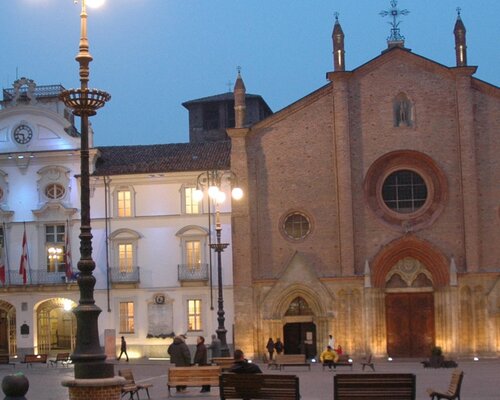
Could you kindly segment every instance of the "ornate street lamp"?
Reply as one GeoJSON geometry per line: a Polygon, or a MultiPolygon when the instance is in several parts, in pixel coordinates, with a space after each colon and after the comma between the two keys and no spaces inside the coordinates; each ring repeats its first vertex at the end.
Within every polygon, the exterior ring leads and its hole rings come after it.
{"type": "Polygon", "coordinates": [[[216,243],[209,245],[217,254],[218,286],[218,309],[217,313],[218,327],[216,331],[218,337],[221,342],[221,356],[226,357],[230,356],[229,350],[226,337],[227,331],[225,327],[225,316],[223,295],[222,266],[221,253],[230,245],[227,243],[221,243],[221,233],[222,229],[220,221],[220,215],[219,206],[226,200],[226,195],[222,187],[228,184],[232,187],[232,198],[239,201],[243,196],[243,190],[237,186],[237,177],[232,171],[226,170],[227,171],[212,170],[199,175],[197,179],[197,188],[194,193],[194,197],[196,201],[201,201],[204,196],[203,189],[207,189],[209,200],[215,202],[216,212],[215,228],[216,232],[216,243]]]}
{"type": "Polygon", "coordinates": [[[89,52],[89,45],[87,35],[87,18],[86,5],[100,5],[104,0],[81,0],[81,34],[78,53],[75,59],[79,64],[80,88],[67,90],[61,93],[60,97],[67,107],[73,109],[73,114],[80,117],[81,125],[81,198],[80,257],[78,264],[79,275],[78,280],[80,295],[79,305],[74,309],[77,323],[76,346],[71,358],[75,365],[75,378],[87,379],[94,378],[106,378],[114,376],[113,365],[105,363],[106,355],[102,352],[99,341],[98,319],[101,309],[95,305],[94,294],[95,278],[93,274],[95,263],[92,258],[92,237],[90,219],[89,149],[89,116],[95,115],[98,109],[104,106],[110,98],[109,94],[100,90],[88,88],[90,70],[89,65],[93,58],[89,52]]]}

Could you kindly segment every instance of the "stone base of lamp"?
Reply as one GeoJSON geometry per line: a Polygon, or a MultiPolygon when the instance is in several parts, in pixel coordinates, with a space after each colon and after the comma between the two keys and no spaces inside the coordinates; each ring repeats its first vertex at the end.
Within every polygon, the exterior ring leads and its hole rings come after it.
{"type": "Polygon", "coordinates": [[[99,379],[78,379],[62,381],[62,386],[68,387],[69,391],[69,400],[84,400],[88,399],[97,400],[120,400],[121,396],[121,390],[127,381],[122,377],[116,377],[99,379]]]}

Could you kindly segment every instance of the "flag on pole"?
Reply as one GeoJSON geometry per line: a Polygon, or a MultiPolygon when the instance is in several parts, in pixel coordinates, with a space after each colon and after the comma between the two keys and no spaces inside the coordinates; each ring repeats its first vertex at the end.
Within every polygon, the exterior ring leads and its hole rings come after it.
{"type": "Polygon", "coordinates": [[[22,245],[22,253],[20,262],[19,273],[23,278],[23,284],[27,284],[27,277],[28,255],[27,241],[26,234],[26,229],[24,228],[23,240],[22,245]]]}
{"type": "Polygon", "coordinates": [[[71,253],[70,238],[69,221],[67,224],[65,239],[65,252],[64,256],[65,270],[65,274],[67,279],[71,279],[73,275],[72,266],[71,253]]]}
{"type": "Polygon", "coordinates": [[[5,258],[4,253],[4,248],[2,247],[0,247],[0,283],[1,281],[3,285],[5,284],[6,276],[5,258]]]}

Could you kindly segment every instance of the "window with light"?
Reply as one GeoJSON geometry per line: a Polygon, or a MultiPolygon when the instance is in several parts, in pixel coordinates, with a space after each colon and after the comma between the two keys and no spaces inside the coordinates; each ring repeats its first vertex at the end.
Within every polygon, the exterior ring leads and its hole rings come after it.
{"type": "Polygon", "coordinates": [[[132,216],[132,201],[131,191],[129,190],[121,190],[117,192],[117,216],[120,217],[128,217],[132,216]]]}
{"type": "Polygon", "coordinates": [[[189,240],[185,242],[186,258],[186,263],[188,267],[193,268],[199,268],[201,264],[201,245],[200,241],[196,240],[189,240]]]}
{"type": "Polygon", "coordinates": [[[65,225],[45,225],[45,243],[47,262],[47,272],[65,272],[65,236],[66,232],[65,225]]]}
{"type": "Polygon", "coordinates": [[[196,188],[192,187],[187,187],[185,188],[184,189],[184,197],[185,213],[188,214],[199,214],[200,212],[200,204],[199,202],[195,200],[194,195],[196,188]]]}
{"type": "Polygon", "coordinates": [[[132,243],[122,243],[118,245],[118,255],[119,271],[125,273],[129,273],[133,271],[134,253],[133,254],[134,248],[132,243]]]}
{"type": "Polygon", "coordinates": [[[201,300],[197,299],[188,300],[188,331],[201,331],[201,300]]]}
{"type": "Polygon", "coordinates": [[[120,302],[120,333],[134,333],[134,302],[120,302]]]}

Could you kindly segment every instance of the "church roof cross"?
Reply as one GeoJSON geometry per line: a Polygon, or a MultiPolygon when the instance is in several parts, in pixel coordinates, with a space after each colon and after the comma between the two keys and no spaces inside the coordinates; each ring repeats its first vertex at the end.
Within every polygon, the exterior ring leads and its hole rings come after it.
{"type": "Polygon", "coordinates": [[[387,22],[391,25],[391,35],[386,39],[390,42],[397,42],[404,41],[405,37],[400,34],[399,24],[402,22],[397,20],[399,17],[409,15],[410,11],[406,9],[399,9],[397,6],[397,0],[391,0],[390,2],[391,6],[391,10],[383,10],[378,14],[383,17],[389,16],[392,20],[391,22],[387,22]]]}

